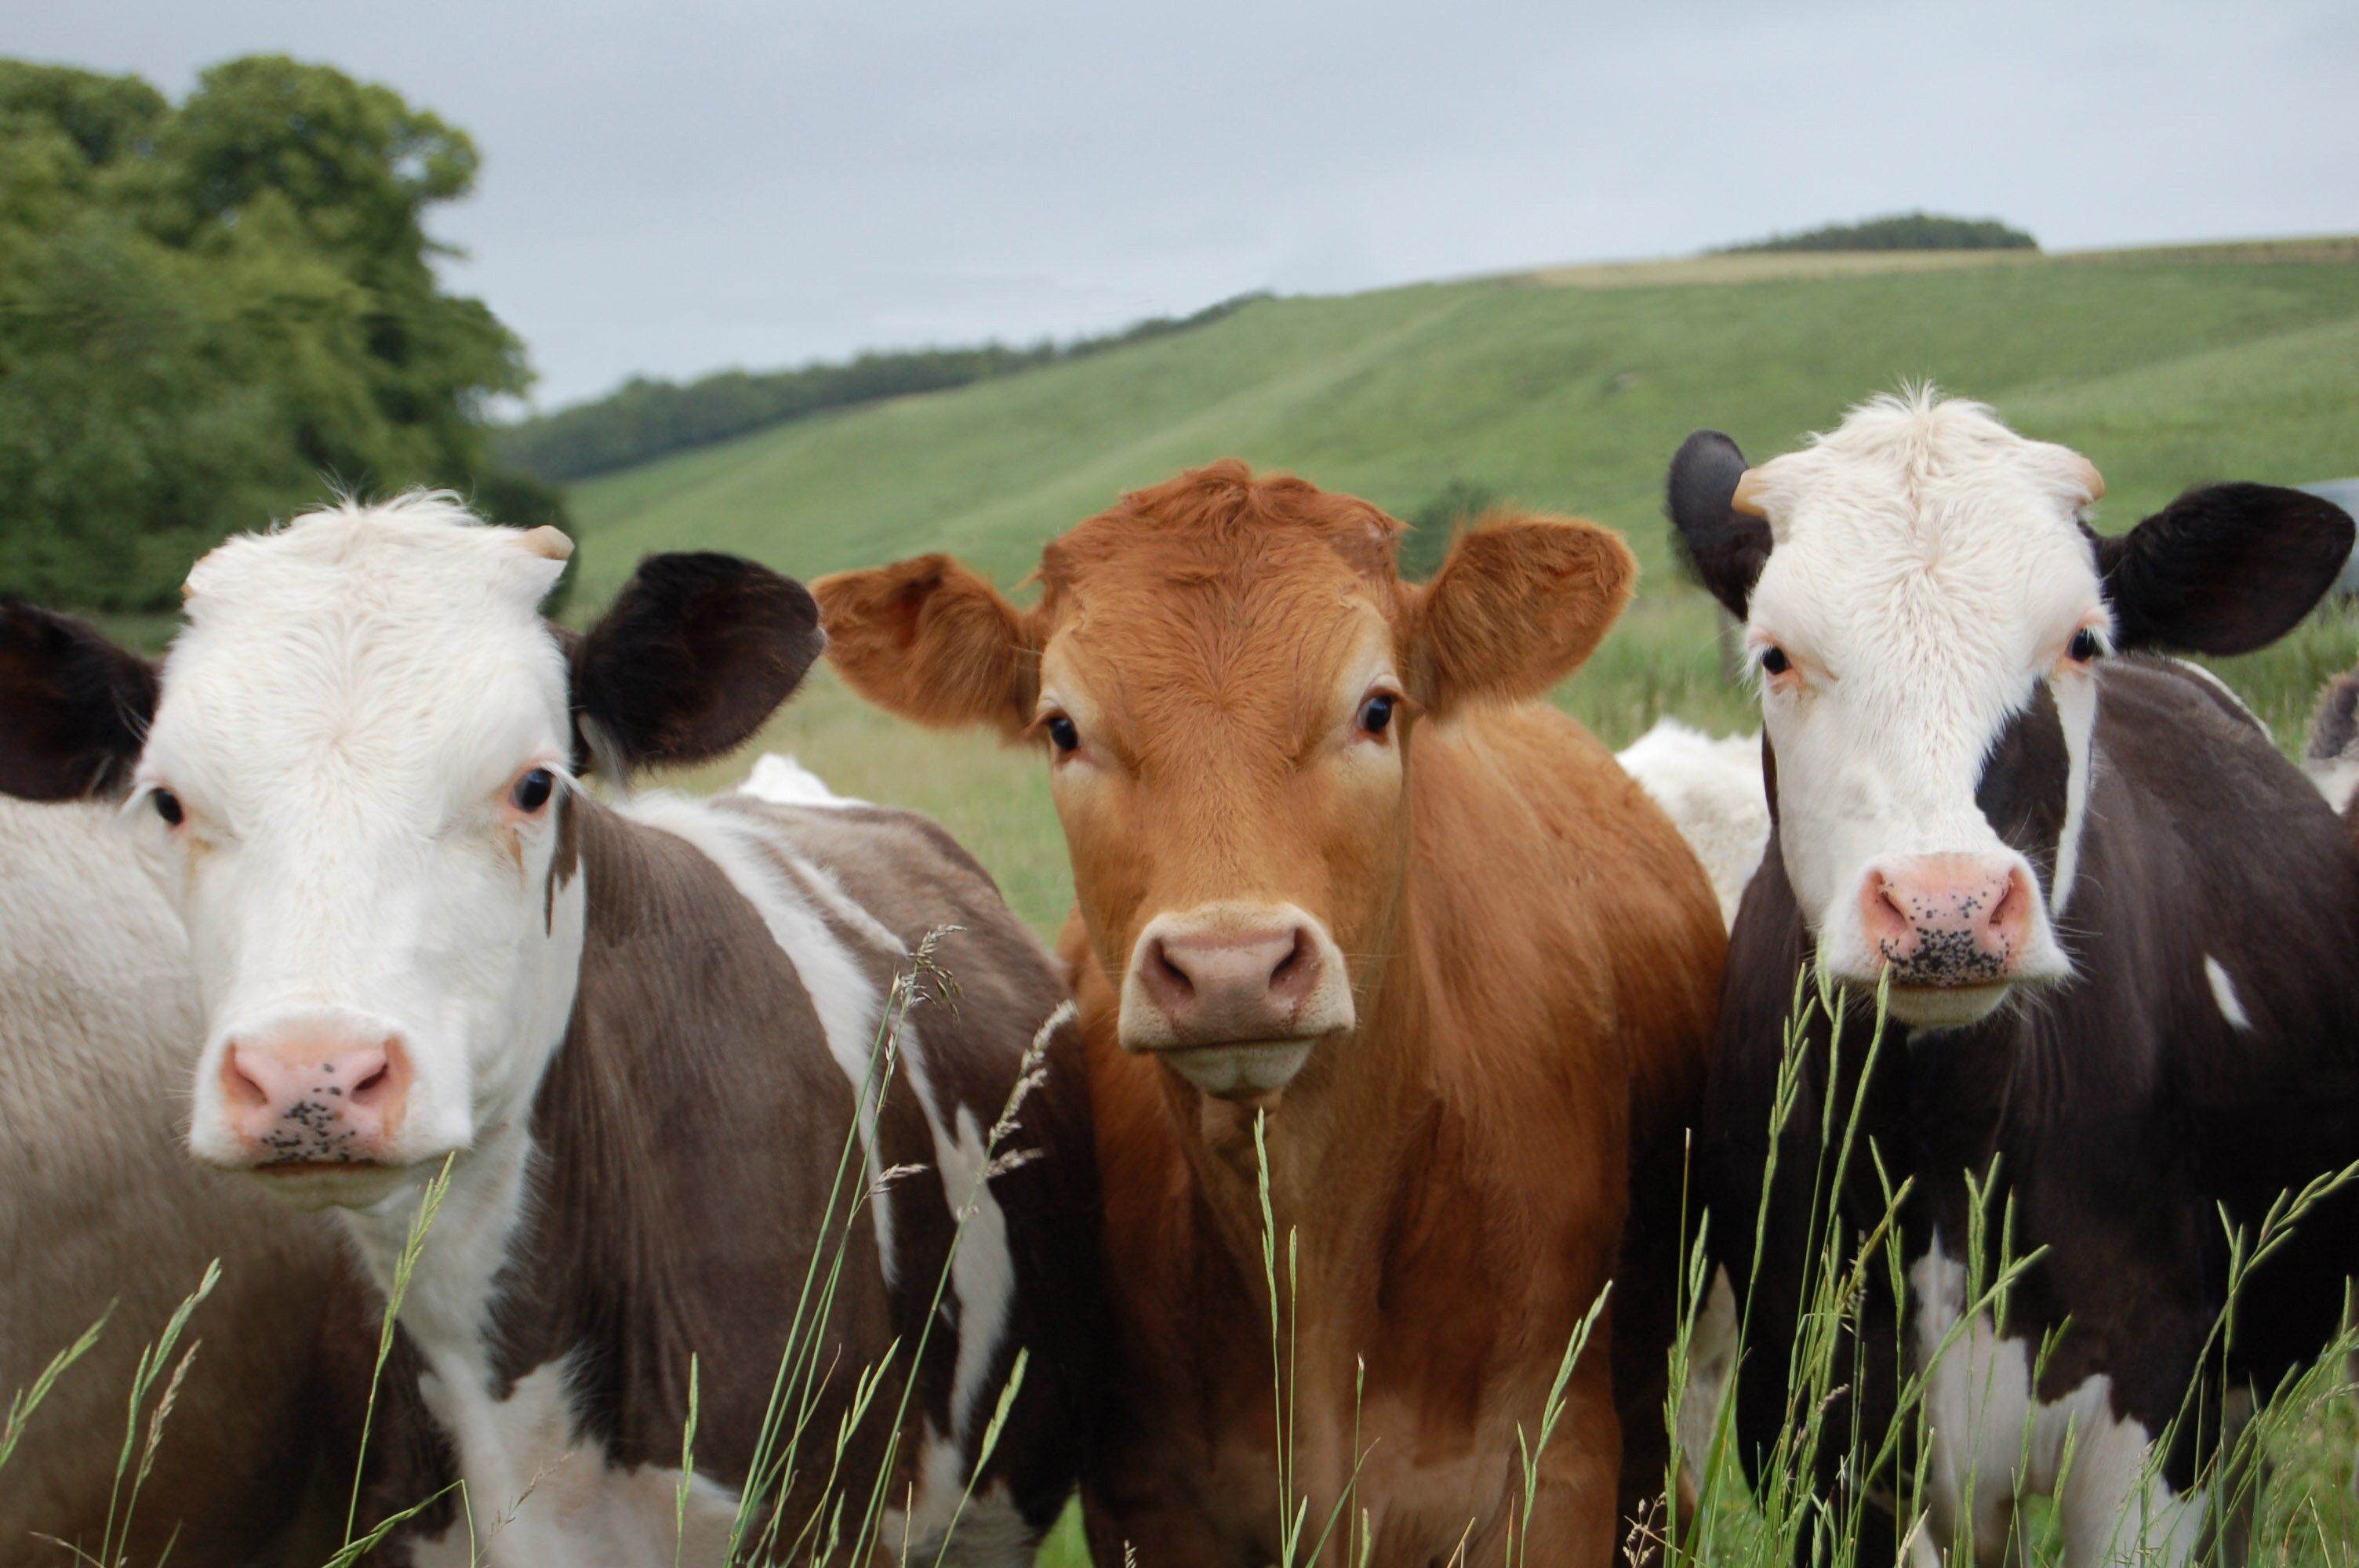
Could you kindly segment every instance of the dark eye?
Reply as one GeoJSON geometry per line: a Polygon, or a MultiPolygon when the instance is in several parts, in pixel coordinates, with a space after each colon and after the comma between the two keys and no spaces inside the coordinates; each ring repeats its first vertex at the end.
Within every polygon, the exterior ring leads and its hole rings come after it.
{"type": "Polygon", "coordinates": [[[1773,676],[1787,672],[1791,666],[1790,661],[1782,649],[1774,644],[1763,646],[1759,655],[1759,665],[1764,672],[1773,676]]]}
{"type": "Polygon", "coordinates": [[[1380,693],[1368,697],[1364,702],[1357,716],[1357,725],[1364,732],[1373,735],[1383,733],[1390,723],[1397,698],[1389,694],[1380,693]]]}
{"type": "Polygon", "coordinates": [[[550,800],[555,782],[553,774],[545,768],[535,768],[525,773],[516,783],[511,793],[512,803],[517,810],[528,815],[538,812],[550,800]]]}
{"type": "Polygon", "coordinates": [[[2069,657],[2076,663],[2089,663],[2098,658],[2104,650],[2093,628],[2084,627],[2076,633],[2070,645],[2069,657]]]}
{"type": "Polygon", "coordinates": [[[1077,729],[1070,718],[1057,713],[1045,720],[1044,727],[1052,742],[1060,752],[1070,753],[1077,750],[1080,741],[1077,729]]]}
{"type": "Polygon", "coordinates": [[[159,787],[152,790],[150,797],[158,815],[169,826],[178,827],[184,821],[184,810],[177,796],[169,790],[159,787]]]}

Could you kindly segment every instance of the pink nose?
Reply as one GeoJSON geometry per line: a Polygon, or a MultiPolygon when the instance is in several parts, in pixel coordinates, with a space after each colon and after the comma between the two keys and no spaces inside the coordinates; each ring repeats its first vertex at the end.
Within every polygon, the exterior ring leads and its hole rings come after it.
{"type": "Polygon", "coordinates": [[[2030,935],[2036,893],[2024,867],[1962,854],[1936,854],[1915,858],[1868,872],[1860,895],[1863,925],[1870,948],[1890,966],[1895,983],[1921,986],[1985,985],[2006,979],[2018,965],[2030,935]]]}
{"type": "Polygon", "coordinates": [[[1295,925],[1202,936],[1175,935],[1152,936],[1140,946],[1136,975],[1152,1004],[1169,1019],[1175,1043],[1183,1047],[1291,1037],[1303,1004],[1318,985],[1321,962],[1318,944],[1308,927],[1295,925]]]}
{"type": "Polygon", "coordinates": [[[412,1073],[408,1057],[397,1037],[364,1044],[331,1035],[296,1036],[256,1045],[233,1042],[223,1059],[220,1080],[226,1114],[234,1134],[260,1167],[298,1163],[358,1163],[382,1161],[404,1120],[412,1073]]]}

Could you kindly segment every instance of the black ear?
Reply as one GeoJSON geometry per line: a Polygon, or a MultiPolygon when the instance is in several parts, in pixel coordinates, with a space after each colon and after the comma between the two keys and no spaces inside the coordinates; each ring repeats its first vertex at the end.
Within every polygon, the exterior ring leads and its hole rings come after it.
{"type": "Polygon", "coordinates": [[[155,708],[159,686],[151,663],[114,645],[92,627],[72,617],[13,601],[0,601],[0,794],[38,801],[120,796],[126,788],[155,708]]]}
{"type": "Polygon", "coordinates": [[[701,762],[723,754],[747,741],[798,687],[824,645],[816,602],[802,584],[748,559],[701,551],[647,557],[597,626],[570,644],[577,766],[618,763],[626,769],[701,762]]]}
{"type": "Polygon", "coordinates": [[[1749,595],[1770,553],[1773,540],[1766,520],[1734,509],[1731,503],[1739,480],[1748,466],[1734,440],[1716,430],[1692,432],[1675,455],[1668,475],[1666,510],[1673,526],[1673,542],[1696,578],[1740,621],[1745,619],[1749,595]]]}
{"type": "Polygon", "coordinates": [[[2300,491],[2240,481],[2190,490],[2124,535],[2095,539],[2098,564],[2122,647],[2165,646],[2222,655],[2249,652],[2271,643],[2302,619],[2336,579],[2353,552],[2354,523],[2338,506],[2300,491]]]}

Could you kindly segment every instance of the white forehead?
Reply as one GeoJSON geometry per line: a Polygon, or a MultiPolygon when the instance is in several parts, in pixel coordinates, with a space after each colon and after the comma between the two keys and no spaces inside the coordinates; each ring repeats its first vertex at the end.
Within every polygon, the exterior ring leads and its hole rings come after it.
{"type": "Polygon", "coordinates": [[[1768,514],[1774,545],[1749,606],[1752,624],[1770,636],[1794,640],[1804,657],[1888,663],[1921,652],[2022,663],[2101,606],[2099,579],[2078,515],[2090,500],[2084,462],[2066,448],[2019,437],[1981,405],[1927,393],[1874,400],[1853,412],[1837,429],[1756,470],[1753,491],[1768,514]]]}
{"type": "MultiPolygon", "coordinates": [[[[186,623],[166,664],[163,697],[147,748],[147,769],[228,794],[235,780],[323,759],[349,764],[383,780],[509,769],[519,752],[553,743],[567,721],[563,656],[537,608],[562,565],[532,551],[521,531],[483,524],[449,494],[414,493],[377,504],[347,503],[301,515],[273,531],[233,538],[199,562],[187,582],[186,623]]],[[[452,787],[475,789],[482,779],[451,778],[452,787]]]]}

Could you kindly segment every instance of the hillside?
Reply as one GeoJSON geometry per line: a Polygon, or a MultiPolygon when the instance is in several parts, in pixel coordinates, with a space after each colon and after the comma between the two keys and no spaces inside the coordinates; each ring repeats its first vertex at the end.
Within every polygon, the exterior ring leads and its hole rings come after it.
{"type": "MultiPolygon", "coordinates": [[[[1665,462],[1690,428],[1714,424],[1760,456],[1783,450],[1864,395],[1919,376],[1992,403],[2021,429],[2084,450],[2110,481],[2101,526],[2122,528],[2193,481],[2228,476],[2294,482],[2359,473],[2359,241],[2324,241],[2077,255],[2018,252],[1729,255],[1413,287],[1347,297],[1265,299],[1202,330],[961,389],[819,416],[591,481],[573,492],[583,557],[577,613],[609,597],[642,552],[693,546],[742,551],[803,577],[935,548],[957,553],[1011,583],[1032,567],[1041,542],[1131,488],[1223,454],[1291,470],[1408,515],[1456,481],[1534,507],[1581,514],[1625,530],[1647,569],[1639,604],[1560,700],[1618,744],[1669,709],[1719,729],[1744,722],[1747,705],[1718,677],[1712,606],[1671,573],[1658,498],[1665,462]]],[[[921,737],[882,724],[823,682],[782,719],[774,743],[798,746],[843,789],[930,809],[974,844],[1029,916],[1045,925],[1061,904],[1061,860],[1033,760],[977,738],[921,737]]],[[[2289,741],[2324,674],[2353,657],[2352,627],[2339,619],[2230,675],[2289,741]]]]}

